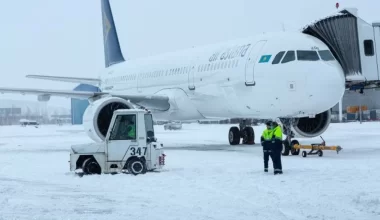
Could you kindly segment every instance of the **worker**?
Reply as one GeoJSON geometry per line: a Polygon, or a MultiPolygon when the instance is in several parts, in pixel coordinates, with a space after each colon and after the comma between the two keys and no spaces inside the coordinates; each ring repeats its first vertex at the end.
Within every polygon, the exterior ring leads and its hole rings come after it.
{"type": "Polygon", "coordinates": [[[266,124],[266,128],[263,132],[261,138],[261,144],[263,147],[264,166],[264,172],[268,172],[268,165],[269,157],[270,155],[273,163],[274,170],[276,168],[275,166],[275,162],[274,158],[272,154],[272,132],[273,134],[272,125],[272,121],[267,121],[266,124]]]}
{"type": "Polygon", "coordinates": [[[128,119],[126,119],[125,118],[124,123],[120,130],[121,135],[120,139],[131,140],[132,140],[136,139],[136,135],[135,126],[133,122],[128,119]]]}
{"type": "Polygon", "coordinates": [[[273,155],[272,159],[274,166],[274,174],[281,174],[284,172],[282,171],[281,154],[283,145],[282,136],[282,130],[280,126],[279,126],[277,122],[273,122],[272,124],[273,126],[272,135],[272,145],[271,143],[272,149],[272,155],[273,155]]]}
{"type": "Polygon", "coordinates": [[[136,135],[135,126],[133,122],[128,120],[127,119],[128,125],[127,123],[128,138],[132,139],[136,139],[136,135]]]}

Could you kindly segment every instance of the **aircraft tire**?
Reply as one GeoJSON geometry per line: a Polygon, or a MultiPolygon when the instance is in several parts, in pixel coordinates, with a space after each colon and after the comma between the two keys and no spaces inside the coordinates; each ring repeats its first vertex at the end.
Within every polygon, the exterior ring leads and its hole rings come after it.
{"type": "Polygon", "coordinates": [[[290,146],[287,140],[284,140],[283,143],[282,155],[284,156],[288,156],[290,152],[290,146]]]}
{"type": "Polygon", "coordinates": [[[250,145],[254,144],[255,137],[254,130],[253,128],[249,126],[250,127],[245,127],[243,130],[243,144],[247,144],[250,145]]]}
{"type": "Polygon", "coordinates": [[[292,155],[299,155],[300,151],[300,149],[293,149],[293,147],[295,144],[299,145],[299,142],[296,140],[292,140],[291,143],[291,147],[290,151],[292,155]]]}
{"type": "Polygon", "coordinates": [[[228,137],[230,145],[238,145],[240,142],[240,132],[238,127],[234,126],[235,127],[231,127],[229,131],[228,137]]]}

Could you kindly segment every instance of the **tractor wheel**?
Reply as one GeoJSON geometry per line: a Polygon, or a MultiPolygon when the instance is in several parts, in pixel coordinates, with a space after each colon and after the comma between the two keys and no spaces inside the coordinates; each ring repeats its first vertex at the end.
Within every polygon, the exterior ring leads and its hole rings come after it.
{"type": "Polygon", "coordinates": [[[127,166],[128,172],[134,175],[143,174],[147,173],[146,172],[146,164],[141,160],[137,158],[134,158],[129,161],[127,166]]]}
{"type": "Polygon", "coordinates": [[[92,157],[85,159],[82,165],[82,169],[84,173],[85,174],[101,174],[101,168],[99,164],[98,165],[97,161],[92,157]]]}

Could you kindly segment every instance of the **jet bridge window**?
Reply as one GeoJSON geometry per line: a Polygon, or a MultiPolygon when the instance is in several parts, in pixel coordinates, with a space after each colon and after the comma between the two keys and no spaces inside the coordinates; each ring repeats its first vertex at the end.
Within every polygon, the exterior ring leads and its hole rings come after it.
{"type": "Polygon", "coordinates": [[[297,60],[302,61],[318,61],[319,59],[319,55],[318,57],[317,51],[311,50],[297,50],[297,60]]]}
{"type": "Polygon", "coordinates": [[[274,58],[272,62],[272,64],[278,64],[281,60],[283,56],[285,53],[285,51],[280,51],[274,58]]]}
{"type": "Polygon", "coordinates": [[[373,56],[374,54],[374,50],[373,41],[371,40],[364,40],[364,51],[366,56],[373,56]]]}
{"type": "Polygon", "coordinates": [[[295,51],[288,51],[285,56],[281,62],[281,63],[285,63],[290,62],[295,60],[295,51]]]}

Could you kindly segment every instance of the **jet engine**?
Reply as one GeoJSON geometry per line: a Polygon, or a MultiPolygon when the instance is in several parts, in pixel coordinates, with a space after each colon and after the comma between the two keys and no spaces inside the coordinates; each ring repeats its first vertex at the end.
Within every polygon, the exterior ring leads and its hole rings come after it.
{"type": "MultiPolygon", "coordinates": [[[[328,110],[326,111],[318,114],[313,118],[307,117],[297,118],[291,119],[291,124],[290,128],[293,133],[294,133],[294,137],[305,138],[310,138],[318,136],[325,132],[329,125],[331,121],[331,112],[332,111],[328,110]]],[[[289,131],[287,127],[282,125],[283,129],[283,133],[288,136],[289,131]]],[[[286,121],[290,119],[280,119],[281,123],[287,125],[286,121]]]]}
{"type": "Polygon", "coordinates": [[[133,104],[124,99],[116,97],[105,97],[107,98],[102,98],[91,103],[90,104],[85,111],[83,117],[83,124],[86,132],[89,137],[96,142],[101,142],[105,139],[114,111],[120,109],[128,109],[137,108],[133,104]]]}

